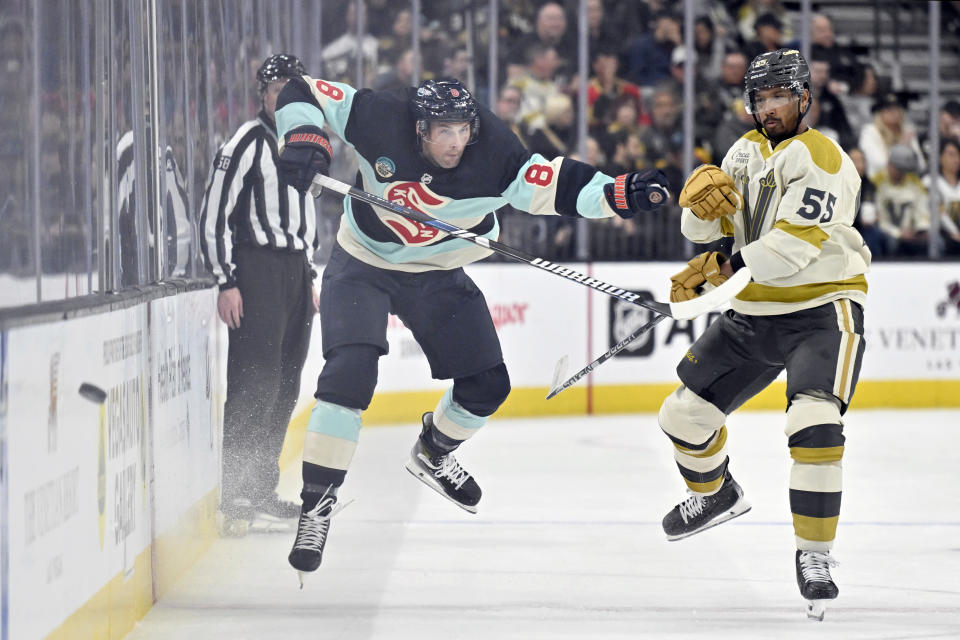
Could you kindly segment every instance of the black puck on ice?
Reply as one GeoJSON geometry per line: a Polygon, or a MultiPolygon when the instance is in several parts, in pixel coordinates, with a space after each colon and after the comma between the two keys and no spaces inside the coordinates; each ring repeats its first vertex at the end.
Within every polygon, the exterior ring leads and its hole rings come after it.
{"type": "Polygon", "coordinates": [[[98,404],[104,403],[107,397],[107,393],[99,387],[93,384],[84,382],[80,385],[79,394],[84,398],[98,404]]]}

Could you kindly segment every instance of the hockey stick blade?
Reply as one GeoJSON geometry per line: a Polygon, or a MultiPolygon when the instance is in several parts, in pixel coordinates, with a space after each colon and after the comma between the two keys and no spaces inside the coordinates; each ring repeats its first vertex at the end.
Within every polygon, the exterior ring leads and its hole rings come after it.
{"type": "Polygon", "coordinates": [[[692,319],[713,310],[734,298],[738,294],[750,283],[752,275],[748,267],[742,267],[722,284],[691,300],[677,303],[669,303],[671,311],[670,315],[676,319],[692,319]]]}
{"type": "Polygon", "coordinates": [[[558,361],[555,366],[550,386],[550,393],[552,394],[547,396],[547,400],[554,395],[554,391],[559,387],[566,376],[569,360],[568,355],[563,355],[558,361]]]}
{"type": "Polygon", "coordinates": [[[749,269],[743,268],[726,282],[709,293],[689,301],[674,303],[664,303],[645,299],[641,294],[612,285],[559,264],[537,257],[431,216],[425,213],[379,197],[325,175],[317,173],[314,178],[310,193],[316,193],[315,187],[325,188],[387,210],[402,216],[513,259],[536,267],[629,303],[646,308],[660,314],[679,319],[689,319],[700,315],[727,301],[741,291],[750,280],[749,269]]]}
{"type": "Polygon", "coordinates": [[[657,314],[654,318],[644,324],[585,367],[561,383],[558,375],[561,363],[566,367],[566,356],[555,366],[554,378],[551,385],[551,392],[546,396],[547,400],[551,399],[574,384],[603,363],[621,351],[660,322],[669,316],[657,314]]]}

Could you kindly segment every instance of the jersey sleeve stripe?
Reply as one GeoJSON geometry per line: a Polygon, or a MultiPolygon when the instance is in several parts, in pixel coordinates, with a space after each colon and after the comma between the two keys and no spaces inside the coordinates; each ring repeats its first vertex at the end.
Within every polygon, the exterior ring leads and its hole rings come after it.
{"type": "Polygon", "coordinates": [[[614,182],[612,178],[601,172],[595,171],[587,184],[581,188],[577,197],[577,208],[574,214],[589,219],[609,218],[615,216],[616,212],[610,207],[603,191],[604,185],[614,182]]]}
{"type": "Polygon", "coordinates": [[[306,102],[294,102],[276,111],[275,115],[278,134],[278,144],[283,145],[283,137],[287,131],[296,127],[306,125],[310,125],[322,128],[325,120],[323,111],[315,106],[306,102]]]}
{"type": "Polygon", "coordinates": [[[606,199],[603,193],[603,185],[610,182],[611,178],[599,172],[593,166],[567,158],[563,158],[560,167],[556,197],[556,209],[562,215],[572,217],[582,216],[588,218],[596,218],[609,217],[612,211],[605,211],[602,207],[602,203],[606,203],[606,199]]]}

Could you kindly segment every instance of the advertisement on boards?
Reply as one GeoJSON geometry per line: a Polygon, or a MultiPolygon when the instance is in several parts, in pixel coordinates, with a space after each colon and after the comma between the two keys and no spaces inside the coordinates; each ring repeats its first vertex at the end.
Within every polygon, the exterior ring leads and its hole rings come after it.
{"type": "Polygon", "coordinates": [[[8,455],[6,469],[9,524],[9,637],[28,638],[46,635],[116,575],[132,578],[137,557],[149,544],[147,461],[148,381],[146,377],[148,353],[145,307],[140,306],[58,323],[15,328],[7,334],[7,360],[8,388],[6,444],[8,455]]]}

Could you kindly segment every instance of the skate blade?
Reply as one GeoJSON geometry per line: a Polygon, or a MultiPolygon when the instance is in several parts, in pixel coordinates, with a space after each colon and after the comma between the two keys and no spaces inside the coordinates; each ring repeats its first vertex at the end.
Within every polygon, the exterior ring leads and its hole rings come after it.
{"type": "Polygon", "coordinates": [[[667,541],[674,541],[687,538],[707,530],[746,513],[752,509],[752,505],[745,500],[741,499],[734,507],[719,516],[702,527],[698,529],[682,534],[674,535],[666,535],[667,541]]]}
{"type": "Polygon", "coordinates": [[[826,609],[826,600],[807,600],[807,609],[806,607],[807,618],[812,620],[823,621],[826,609]]]}
{"type": "Polygon", "coordinates": [[[299,583],[299,587],[302,591],[304,586],[307,573],[308,572],[305,572],[297,570],[297,575],[299,583]]]}
{"type": "Polygon", "coordinates": [[[404,466],[410,473],[424,484],[432,489],[449,501],[470,513],[477,514],[477,507],[466,505],[457,501],[450,497],[430,475],[424,472],[412,461],[408,461],[404,466]]]}
{"type": "Polygon", "coordinates": [[[249,530],[250,523],[242,519],[228,519],[222,512],[218,512],[216,518],[216,527],[221,538],[241,538],[246,536],[249,530]]]}
{"type": "Polygon", "coordinates": [[[249,524],[248,533],[255,534],[269,534],[282,533],[284,534],[297,531],[297,520],[293,519],[277,519],[268,516],[258,517],[249,524]]]}

